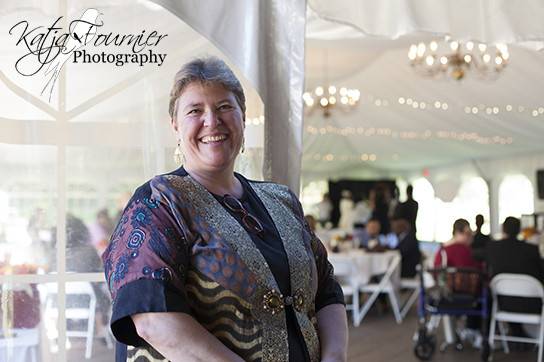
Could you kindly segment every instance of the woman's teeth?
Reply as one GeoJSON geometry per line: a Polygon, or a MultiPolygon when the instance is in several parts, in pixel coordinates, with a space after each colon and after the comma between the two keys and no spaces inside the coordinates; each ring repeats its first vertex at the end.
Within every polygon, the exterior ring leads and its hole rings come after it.
{"type": "Polygon", "coordinates": [[[202,138],[202,142],[207,143],[214,142],[218,142],[223,140],[227,138],[226,135],[220,135],[216,136],[206,136],[202,138]]]}

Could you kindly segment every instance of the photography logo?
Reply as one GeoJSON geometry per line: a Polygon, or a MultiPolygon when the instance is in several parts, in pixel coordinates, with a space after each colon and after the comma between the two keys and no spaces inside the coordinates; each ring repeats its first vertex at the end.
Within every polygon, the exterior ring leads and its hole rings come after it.
{"type": "Polygon", "coordinates": [[[19,36],[15,46],[24,46],[28,52],[15,62],[15,68],[22,76],[34,76],[42,73],[46,81],[40,94],[48,93],[50,102],[53,90],[63,65],[70,60],[74,63],[109,63],[119,67],[129,63],[137,64],[141,66],[148,64],[162,65],[166,58],[167,53],[157,53],[153,50],[168,34],[160,34],[155,31],[147,32],[143,30],[138,34],[99,33],[98,29],[104,25],[100,18],[101,14],[97,9],[90,8],[85,10],[79,19],[73,20],[68,24],[68,33],[63,33],[60,24],[62,16],[58,17],[50,27],[38,26],[31,29],[28,21],[22,20],[9,29],[9,35],[19,36]],[[113,51],[117,47],[128,47],[131,51],[127,53],[111,52],[93,52],[92,47],[105,46],[113,51]]]}

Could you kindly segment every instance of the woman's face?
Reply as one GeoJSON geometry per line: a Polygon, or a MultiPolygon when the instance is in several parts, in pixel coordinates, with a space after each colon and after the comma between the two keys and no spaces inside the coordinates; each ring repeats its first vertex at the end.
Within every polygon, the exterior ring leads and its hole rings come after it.
{"type": "Polygon", "coordinates": [[[239,153],[243,140],[243,134],[245,125],[244,116],[233,93],[225,88],[220,84],[204,84],[200,82],[193,82],[188,85],[178,99],[176,120],[172,120],[174,129],[179,139],[181,139],[185,161],[184,165],[189,169],[207,171],[223,171],[229,168],[233,169],[235,158],[239,153]]]}

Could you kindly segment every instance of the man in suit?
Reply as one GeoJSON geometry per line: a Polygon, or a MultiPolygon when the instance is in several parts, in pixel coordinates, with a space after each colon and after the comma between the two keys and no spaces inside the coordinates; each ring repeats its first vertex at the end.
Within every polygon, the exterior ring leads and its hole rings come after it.
{"type": "Polygon", "coordinates": [[[392,220],[392,228],[398,239],[397,249],[401,252],[401,278],[410,278],[416,276],[416,265],[420,262],[421,256],[419,245],[414,233],[411,229],[409,221],[401,217],[397,216],[392,220]]]}
{"type": "MultiPolygon", "coordinates": [[[[524,274],[532,276],[542,282],[544,281],[544,270],[537,245],[532,245],[518,239],[517,236],[520,232],[520,220],[513,217],[507,217],[503,224],[503,230],[504,238],[499,241],[492,241],[488,243],[486,250],[486,258],[489,274],[491,278],[500,273],[507,273],[524,274]]],[[[515,312],[540,314],[541,309],[541,299],[533,298],[507,297],[501,297],[499,300],[500,307],[505,310],[515,312]]],[[[524,335],[520,325],[512,323],[510,325],[513,334],[518,335],[524,335]]]]}

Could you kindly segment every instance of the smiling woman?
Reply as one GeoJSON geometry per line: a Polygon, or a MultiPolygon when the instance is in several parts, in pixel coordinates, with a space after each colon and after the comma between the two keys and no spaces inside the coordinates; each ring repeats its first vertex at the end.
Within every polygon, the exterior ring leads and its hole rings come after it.
{"type": "Polygon", "coordinates": [[[179,110],[176,117],[172,119],[172,125],[182,145],[185,158],[185,170],[201,173],[217,172],[226,176],[232,175],[235,160],[242,146],[243,140],[243,134],[245,122],[242,111],[233,93],[228,90],[221,84],[194,82],[188,85],[178,100],[179,110]]]}
{"type": "Polygon", "coordinates": [[[234,164],[244,144],[245,98],[241,84],[224,62],[216,58],[195,59],[185,65],[176,75],[169,106],[172,127],[178,140],[178,152],[184,155],[184,166],[175,171],[156,177],[137,189],[120,219],[108,249],[103,255],[106,275],[113,299],[112,332],[122,344],[117,354],[117,361],[194,360],[257,361],[346,361],[347,324],[342,290],[334,278],[325,248],[304,220],[302,208],[296,196],[285,186],[269,182],[256,182],[234,172],[234,164]]]}

